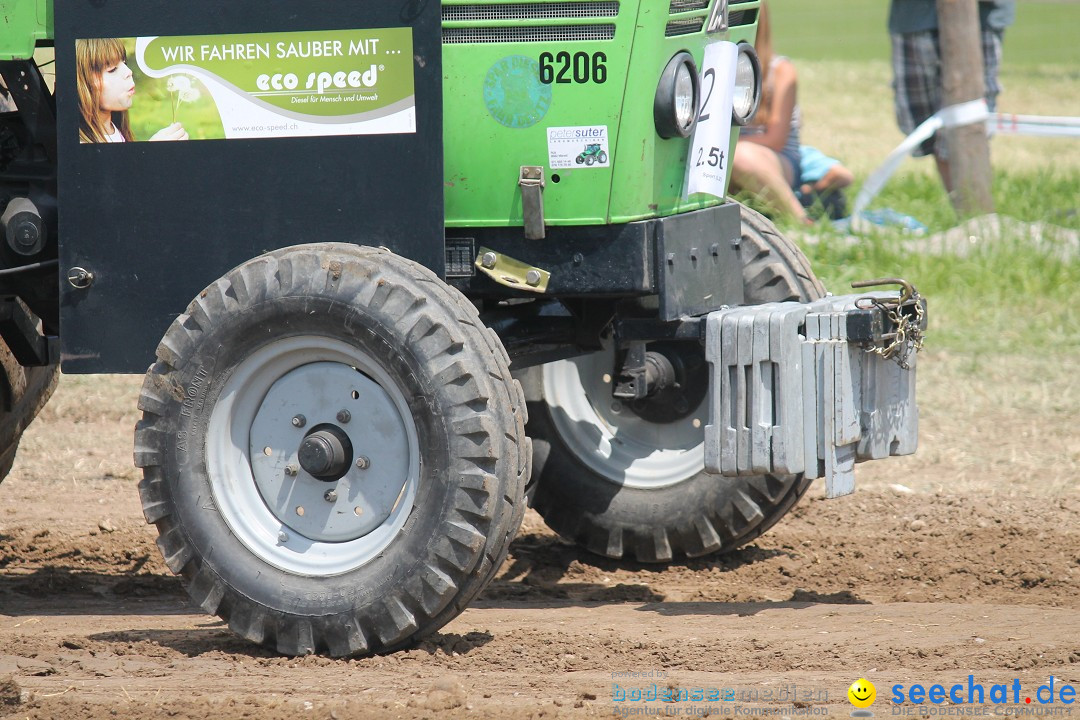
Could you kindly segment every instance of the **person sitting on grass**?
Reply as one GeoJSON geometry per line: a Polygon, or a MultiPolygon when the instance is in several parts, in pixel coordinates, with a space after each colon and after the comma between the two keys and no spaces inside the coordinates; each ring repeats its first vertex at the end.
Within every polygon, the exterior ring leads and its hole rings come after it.
{"type": "Polygon", "coordinates": [[[787,57],[773,55],[769,11],[763,1],[760,10],[755,47],[762,67],[762,96],[759,108],[752,123],[741,128],[732,164],[731,181],[733,189],[753,195],[774,214],[805,224],[813,223],[794,192],[801,186],[799,130],[801,124],[797,98],[797,78],[794,65],[787,57]]]}

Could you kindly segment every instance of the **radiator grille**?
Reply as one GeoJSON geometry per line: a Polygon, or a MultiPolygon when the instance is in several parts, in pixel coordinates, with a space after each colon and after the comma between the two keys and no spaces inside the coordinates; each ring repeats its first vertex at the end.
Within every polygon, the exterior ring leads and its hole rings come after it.
{"type": "Polygon", "coordinates": [[[705,21],[704,17],[673,20],[667,23],[665,34],[666,37],[673,37],[697,33],[702,31],[704,26],[705,21]]]}
{"type": "Polygon", "coordinates": [[[615,34],[615,24],[599,24],[595,25],[561,26],[469,28],[444,28],[442,34],[442,43],[447,44],[539,42],[603,41],[613,39],[615,34]]]}
{"type": "Polygon", "coordinates": [[[671,0],[670,7],[670,14],[683,13],[698,10],[703,10],[709,7],[711,0],[671,0]]]}
{"type": "MultiPolygon", "coordinates": [[[[496,20],[527,20],[577,18],[612,18],[618,16],[620,3],[615,1],[603,2],[573,2],[494,4],[446,5],[442,6],[442,21],[447,22],[487,21],[496,20]]],[[[699,2],[703,0],[674,0],[673,4],[677,2],[699,2]]]]}
{"type": "Polygon", "coordinates": [[[751,25],[757,21],[758,9],[748,9],[746,10],[731,10],[729,16],[729,27],[734,27],[738,26],[751,25]]]}

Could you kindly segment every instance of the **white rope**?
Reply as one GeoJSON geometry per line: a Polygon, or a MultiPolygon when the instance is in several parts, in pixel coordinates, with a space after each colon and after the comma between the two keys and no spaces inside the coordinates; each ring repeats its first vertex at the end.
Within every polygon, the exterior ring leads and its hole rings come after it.
{"type": "Polygon", "coordinates": [[[1080,138],[1080,118],[1020,115],[989,112],[984,98],[944,108],[919,125],[886,159],[867,179],[858,193],[854,202],[853,216],[857,216],[864,211],[881,191],[904,159],[926,140],[932,137],[941,129],[958,127],[985,121],[988,134],[1007,134],[1046,137],[1069,137],[1080,138]]]}

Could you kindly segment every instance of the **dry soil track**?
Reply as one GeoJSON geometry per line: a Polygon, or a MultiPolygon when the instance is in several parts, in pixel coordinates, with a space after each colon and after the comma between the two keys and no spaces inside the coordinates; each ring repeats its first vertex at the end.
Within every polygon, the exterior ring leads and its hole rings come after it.
{"type": "MultiPolygon", "coordinates": [[[[28,437],[13,476],[0,487],[0,718],[156,718],[563,717],[608,716],[631,705],[613,700],[613,688],[733,688],[740,699],[729,703],[691,702],[667,704],[668,716],[763,705],[787,716],[808,712],[849,717],[844,691],[860,675],[878,684],[877,716],[890,715],[888,688],[895,683],[965,683],[969,672],[987,686],[1019,679],[1027,695],[1052,676],[1080,686],[1080,496],[1065,486],[1048,493],[1008,477],[1026,470],[1015,449],[987,446],[989,475],[948,485],[964,462],[937,445],[950,416],[929,406],[924,459],[862,474],[863,488],[852,497],[829,501],[812,494],[788,519],[747,548],[725,558],[656,567],[608,563],[561,543],[531,512],[498,578],[472,608],[419,648],[389,656],[349,661],[279,658],[235,638],[219,622],[187,607],[179,582],[166,571],[139,513],[129,458],[135,379],[70,381],[28,437]]],[[[1065,431],[1061,463],[1077,463],[1076,432],[1065,431]]],[[[1014,436],[1041,430],[1020,416],[1014,436]]],[[[1007,428],[994,427],[987,437],[1008,436],[1007,428]]],[[[1075,422],[1074,405],[1061,411],[1075,422]]]]}

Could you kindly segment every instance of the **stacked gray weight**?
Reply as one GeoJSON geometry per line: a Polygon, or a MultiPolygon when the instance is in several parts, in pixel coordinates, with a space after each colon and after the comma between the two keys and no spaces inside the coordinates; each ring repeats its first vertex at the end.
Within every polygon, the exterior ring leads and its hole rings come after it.
{"type": "MultiPolygon", "coordinates": [[[[829,498],[854,491],[854,462],[914,453],[917,445],[918,416],[915,398],[915,364],[912,356],[909,371],[847,339],[847,315],[866,294],[826,298],[809,304],[777,303],[715,311],[707,319],[706,356],[711,365],[710,420],[705,432],[705,465],[708,472],[734,476],[768,473],[791,474],[802,473],[811,478],[825,477],[829,498]]],[[[895,299],[895,294],[871,293],[872,297],[895,299]]]]}

